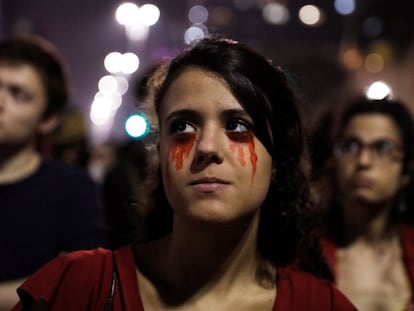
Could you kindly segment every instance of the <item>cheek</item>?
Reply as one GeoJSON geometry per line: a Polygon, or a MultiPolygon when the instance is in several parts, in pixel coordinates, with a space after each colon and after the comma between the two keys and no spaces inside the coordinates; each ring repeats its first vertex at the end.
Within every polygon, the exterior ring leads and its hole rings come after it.
{"type": "Polygon", "coordinates": [[[238,161],[243,168],[247,163],[251,164],[253,175],[255,175],[257,167],[257,163],[258,157],[255,148],[254,138],[252,134],[248,133],[238,134],[233,133],[229,135],[232,140],[230,144],[230,149],[234,152],[236,157],[238,161]]]}
{"type": "Polygon", "coordinates": [[[16,124],[25,124],[27,128],[30,127],[32,128],[41,123],[43,114],[42,111],[35,109],[37,107],[33,107],[33,104],[30,108],[29,110],[27,107],[25,111],[19,110],[20,111],[15,111],[14,116],[13,122],[16,122],[16,124]]]}
{"type": "Polygon", "coordinates": [[[167,181],[171,180],[170,179],[170,170],[177,171],[182,170],[183,166],[184,160],[188,158],[194,145],[196,136],[193,134],[188,134],[186,135],[181,135],[180,139],[172,141],[168,148],[167,152],[167,156],[163,158],[165,158],[165,165],[164,163],[166,176],[167,181]]]}
{"type": "Polygon", "coordinates": [[[396,171],[390,172],[384,172],[382,176],[382,177],[384,188],[389,188],[392,192],[397,192],[403,184],[403,180],[404,178],[401,174],[400,170],[396,171]]]}

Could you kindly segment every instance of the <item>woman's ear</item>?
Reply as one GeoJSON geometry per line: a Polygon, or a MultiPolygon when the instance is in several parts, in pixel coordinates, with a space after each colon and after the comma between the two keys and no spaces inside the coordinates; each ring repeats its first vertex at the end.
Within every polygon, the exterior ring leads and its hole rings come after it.
{"type": "Polygon", "coordinates": [[[55,114],[50,114],[50,115],[44,118],[39,125],[38,129],[38,133],[42,135],[44,135],[49,134],[55,130],[60,123],[61,122],[61,118],[59,115],[55,114]]]}

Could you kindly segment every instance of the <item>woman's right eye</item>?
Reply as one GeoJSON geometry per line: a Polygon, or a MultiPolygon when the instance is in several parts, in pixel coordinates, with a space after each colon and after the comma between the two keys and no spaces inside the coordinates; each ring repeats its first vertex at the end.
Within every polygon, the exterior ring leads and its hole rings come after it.
{"type": "Polygon", "coordinates": [[[171,132],[174,133],[180,134],[181,133],[188,133],[196,131],[196,127],[193,124],[186,120],[176,120],[178,121],[174,121],[171,125],[171,132]]]}

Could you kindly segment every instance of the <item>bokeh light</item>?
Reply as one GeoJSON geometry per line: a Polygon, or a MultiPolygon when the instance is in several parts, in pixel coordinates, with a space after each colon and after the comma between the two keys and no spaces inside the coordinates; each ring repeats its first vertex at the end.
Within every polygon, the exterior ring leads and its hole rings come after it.
{"type": "Polygon", "coordinates": [[[376,100],[380,100],[388,97],[392,97],[393,93],[392,89],[390,85],[383,81],[377,81],[373,83],[367,88],[366,94],[367,98],[376,100]]]}
{"type": "Polygon", "coordinates": [[[184,37],[184,41],[188,44],[192,43],[194,41],[199,40],[205,37],[205,35],[204,30],[197,26],[192,26],[188,28],[185,32],[184,37]]]}
{"type": "Polygon", "coordinates": [[[363,63],[363,58],[361,54],[358,49],[354,48],[350,48],[345,50],[342,54],[342,63],[346,69],[351,70],[355,70],[361,67],[363,63]]]}
{"type": "Polygon", "coordinates": [[[147,26],[151,26],[157,23],[159,19],[160,15],[160,11],[158,7],[152,4],[143,4],[139,9],[138,18],[138,22],[142,24],[147,26]]]}
{"type": "Polygon", "coordinates": [[[138,56],[135,54],[131,52],[127,52],[122,55],[122,59],[120,67],[120,71],[125,74],[131,74],[135,72],[139,67],[140,62],[138,56]]]}
{"type": "Polygon", "coordinates": [[[384,67],[384,60],[382,56],[376,53],[371,53],[366,56],[364,64],[366,69],[370,72],[373,73],[377,73],[382,71],[384,67]]]}
{"type": "Polygon", "coordinates": [[[233,0],[233,3],[236,8],[240,10],[244,11],[248,10],[252,8],[256,5],[256,0],[233,0]]]}
{"type": "Polygon", "coordinates": [[[379,36],[383,31],[384,25],[383,21],[380,18],[373,16],[364,20],[362,26],[362,31],[364,35],[370,38],[374,38],[379,36]]]}
{"type": "Polygon", "coordinates": [[[113,74],[118,73],[131,74],[135,72],[139,68],[140,62],[139,57],[135,53],[129,52],[122,54],[118,52],[111,52],[105,57],[104,62],[105,69],[109,72],[113,74]]]}
{"type": "Polygon", "coordinates": [[[279,25],[285,24],[289,21],[290,15],[289,10],[283,5],[279,3],[269,3],[264,6],[262,12],[264,20],[268,22],[269,23],[279,25]]]}
{"type": "Polygon", "coordinates": [[[145,136],[149,131],[149,125],[146,117],[142,114],[136,114],[129,116],[125,123],[125,129],[128,135],[134,138],[141,138],[145,136]]]}
{"type": "Polygon", "coordinates": [[[215,7],[211,10],[210,19],[212,23],[218,26],[228,26],[231,22],[233,18],[233,11],[227,7],[223,6],[219,6],[215,7]]]}
{"type": "Polygon", "coordinates": [[[304,5],[299,11],[299,18],[302,23],[308,26],[316,26],[320,24],[322,20],[322,14],[321,10],[317,7],[313,5],[304,5]]]}
{"type": "Polygon", "coordinates": [[[117,91],[120,95],[124,95],[128,90],[129,86],[128,80],[125,78],[121,76],[116,76],[117,84],[117,91]]]}
{"type": "Polygon", "coordinates": [[[116,78],[111,75],[105,75],[99,80],[98,84],[98,88],[101,93],[106,95],[107,94],[112,94],[116,92],[118,87],[118,82],[116,78]]]}
{"type": "Polygon", "coordinates": [[[91,105],[90,114],[90,118],[93,123],[94,124],[98,126],[103,126],[107,124],[109,122],[111,122],[116,110],[113,109],[113,105],[110,97],[109,97],[102,95],[97,95],[99,96],[95,96],[94,100],[91,105]]]}
{"type": "Polygon", "coordinates": [[[208,18],[209,14],[207,8],[201,5],[195,5],[189,10],[188,15],[188,19],[194,24],[201,24],[206,22],[208,18]]]}
{"type": "Polygon", "coordinates": [[[125,2],[120,5],[117,9],[115,15],[117,21],[122,25],[130,25],[136,23],[136,22],[140,15],[140,11],[139,7],[135,4],[131,2],[125,2]]]}
{"type": "Polygon", "coordinates": [[[120,64],[122,61],[122,54],[119,52],[111,52],[105,57],[104,62],[104,66],[106,70],[110,73],[116,73],[120,71],[120,64]]]}
{"type": "Polygon", "coordinates": [[[335,0],[334,3],[335,10],[340,14],[343,15],[347,15],[352,14],[355,10],[356,5],[355,4],[355,0],[335,0]]]}

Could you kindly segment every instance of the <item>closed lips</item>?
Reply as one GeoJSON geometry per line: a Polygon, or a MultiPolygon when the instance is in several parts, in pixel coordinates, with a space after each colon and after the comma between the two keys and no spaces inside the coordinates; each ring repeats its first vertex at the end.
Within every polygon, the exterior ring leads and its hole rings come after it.
{"type": "Polygon", "coordinates": [[[205,184],[211,183],[224,184],[229,184],[229,182],[223,180],[218,178],[212,177],[205,177],[207,178],[203,178],[190,182],[190,185],[205,184]]]}
{"type": "Polygon", "coordinates": [[[229,185],[229,182],[216,178],[203,178],[191,182],[190,184],[193,188],[194,189],[200,192],[213,192],[229,185]]]}

